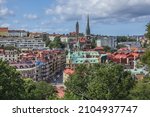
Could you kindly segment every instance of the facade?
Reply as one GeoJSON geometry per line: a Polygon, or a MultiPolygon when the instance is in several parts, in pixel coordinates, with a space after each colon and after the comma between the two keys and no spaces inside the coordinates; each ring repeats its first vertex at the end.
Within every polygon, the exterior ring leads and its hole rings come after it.
{"type": "Polygon", "coordinates": [[[21,73],[21,77],[24,78],[31,78],[36,81],[46,81],[52,83],[61,75],[63,75],[63,69],[64,71],[66,61],[65,52],[61,51],[57,51],[45,50],[43,51],[31,51],[27,53],[22,53],[20,54],[20,58],[18,62],[10,62],[10,65],[16,67],[17,71],[19,71],[21,73]]]}
{"type": "Polygon", "coordinates": [[[36,81],[44,80],[48,82],[52,82],[54,83],[58,78],[59,77],[61,76],[59,75],[63,75],[63,69],[64,71],[66,61],[65,56],[65,52],[61,51],[43,51],[41,54],[40,52],[41,56],[42,57],[37,57],[36,64],[37,68],[36,81]]]}
{"type": "Polygon", "coordinates": [[[134,67],[134,61],[139,59],[142,54],[144,53],[144,50],[141,48],[129,48],[131,49],[127,48],[122,48],[120,49],[116,52],[110,55],[109,56],[109,60],[114,61],[112,62],[123,64],[126,68],[130,68],[133,69],[134,67]]]}
{"type": "Polygon", "coordinates": [[[60,38],[61,42],[65,42],[65,44],[68,40],[68,37],[66,36],[61,36],[60,38]]]}
{"type": "Polygon", "coordinates": [[[8,35],[8,28],[6,27],[0,27],[0,37],[7,37],[8,35]]]}
{"type": "Polygon", "coordinates": [[[18,51],[19,50],[8,50],[0,49],[0,59],[2,59],[4,61],[12,62],[20,60],[19,59],[20,55],[18,51]]]}
{"type": "Polygon", "coordinates": [[[106,46],[110,47],[112,49],[116,48],[117,44],[117,38],[115,37],[98,37],[97,42],[97,47],[101,47],[106,46]]]}
{"type": "Polygon", "coordinates": [[[28,32],[27,32],[23,30],[8,30],[8,36],[11,37],[27,37],[28,36],[28,32]]]}
{"type": "Polygon", "coordinates": [[[43,34],[41,33],[35,32],[31,32],[30,34],[29,32],[29,37],[32,38],[42,38],[43,34]]]}
{"type": "Polygon", "coordinates": [[[32,38],[34,39],[30,38],[14,38],[10,37],[8,38],[0,38],[0,46],[3,46],[1,45],[6,46],[13,46],[19,48],[30,48],[34,49],[32,48],[39,49],[37,48],[41,49],[39,48],[45,48],[46,46],[45,47],[45,42],[43,42],[41,38],[32,38]]]}
{"type": "Polygon", "coordinates": [[[36,69],[37,71],[35,64],[36,63],[29,61],[31,62],[27,61],[29,62],[11,62],[10,65],[16,68],[16,70],[20,72],[21,76],[21,78],[33,78],[31,79],[36,80],[36,69]]]}
{"type": "Polygon", "coordinates": [[[80,64],[91,64],[100,63],[101,62],[100,55],[97,51],[74,51],[76,52],[69,53],[67,57],[66,64],[66,68],[76,69],[75,68],[76,66],[80,64]]]}

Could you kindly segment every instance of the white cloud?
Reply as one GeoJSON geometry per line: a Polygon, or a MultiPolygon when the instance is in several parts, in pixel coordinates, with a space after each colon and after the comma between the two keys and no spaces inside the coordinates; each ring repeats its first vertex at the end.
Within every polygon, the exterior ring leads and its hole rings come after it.
{"type": "Polygon", "coordinates": [[[0,19],[2,19],[6,17],[14,14],[14,12],[6,7],[5,8],[4,4],[6,0],[0,0],[0,19]]]}
{"type": "Polygon", "coordinates": [[[4,23],[0,25],[2,27],[10,27],[10,24],[6,23],[4,23]]]}
{"type": "Polygon", "coordinates": [[[52,7],[45,10],[46,14],[50,15],[54,15],[55,17],[59,17],[60,20],[74,20],[83,16],[90,14],[91,16],[94,20],[111,22],[114,21],[116,22],[121,21],[132,21],[141,20],[141,19],[145,20],[145,18],[149,18],[150,14],[150,0],[57,0],[56,6],[55,4],[54,7],[52,7]]]}
{"type": "Polygon", "coordinates": [[[30,20],[38,19],[38,16],[35,14],[25,14],[24,17],[30,20]]]}
{"type": "Polygon", "coordinates": [[[14,14],[13,11],[12,11],[5,7],[1,7],[0,10],[0,17],[8,16],[9,15],[13,15],[14,14]]]}
{"type": "Polygon", "coordinates": [[[0,0],[0,4],[4,3],[6,1],[4,0],[0,0]]]}

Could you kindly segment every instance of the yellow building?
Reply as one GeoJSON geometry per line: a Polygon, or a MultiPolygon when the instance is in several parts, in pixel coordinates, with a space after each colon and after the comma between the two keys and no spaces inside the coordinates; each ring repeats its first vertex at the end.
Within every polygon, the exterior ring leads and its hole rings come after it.
{"type": "Polygon", "coordinates": [[[8,28],[6,27],[0,27],[0,37],[4,37],[8,36],[8,28]]]}

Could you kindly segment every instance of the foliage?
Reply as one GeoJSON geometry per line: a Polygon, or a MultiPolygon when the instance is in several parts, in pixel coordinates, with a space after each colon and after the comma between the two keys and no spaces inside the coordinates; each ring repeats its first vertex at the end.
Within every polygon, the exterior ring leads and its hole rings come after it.
{"type": "Polygon", "coordinates": [[[150,41],[150,21],[146,26],[146,34],[145,32],[146,39],[147,37],[150,41]]]}
{"type": "Polygon", "coordinates": [[[130,91],[134,85],[134,79],[132,79],[131,75],[129,72],[125,72],[123,66],[115,64],[97,64],[89,66],[83,65],[81,65],[77,67],[75,74],[73,74],[65,84],[67,88],[66,90],[65,97],[67,99],[81,99],[100,100],[104,100],[109,99],[113,100],[118,99],[126,99],[130,91]]]}
{"type": "Polygon", "coordinates": [[[103,46],[105,52],[110,52],[111,50],[112,49],[108,46],[103,46]]]}
{"type": "Polygon", "coordinates": [[[18,73],[16,70],[16,69],[10,66],[9,65],[7,62],[2,62],[4,61],[0,60],[0,88],[1,86],[0,91],[0,99],[5,100],[3,99],[9,100],[7,99],[12,100],[23,99],[24,97],[25,90],[24,86],[24,82],[23,81],[20,77],[19,71],[18,73]]]}
{"type": "Polygon", "coordinates": [[[115,47],[118,49],[123,48],[127,46],[124,46],[126,45],[120,44],[115,47]]]}
{"type": "Polygon", "coordinates": [[[146,51],[141,58],[141,59],[143,63],[148,65],[150,68],[150,50],[148,48],[146,51]]]}
{"type": "Polygon", "coordinates": [[[25,94],[24,99],[29,100],[37,99],[35,97],[35,93],[34,92],[36,88],[36,85],[34,81],[30,78],[25,78],[27,79],[22,79],[24,80],[25,94]]]}
{"type": "Polygon", "coordinates": [[[41,82],[36,82],[36,88],[34,92],[35,94],[36,99],[40,100],[51,99],[55,99],[56,97],[56,92],[53,86],[50,84],[43,81],[39,81],[41,82]]]}
{"type": "Polygon", "coordinates": [[[137,83],[133,89],[134,90],[131,90],[129,97],[129,99],[136,100],[150,100],[150,89],[149,91],[150,87],[150,78],[146,78],[142,80],[137,82],[137,83]]]}
{"type": "Polygon", "coordinates": [[[117,40],[118,44],[120,42],[133,42],[137,40],[133,38],[129,38],[126,36],[117,36],[117,40]]]}
{"type": "Polygon", "coordinates": [[[47,83],[44,81],[36,82],[29,78],[25,79],[24,78],[25,84],[24,83],[25,90],[25,95],[24,99],[29,100],[42,100],[51,99],[55,99],[56,97],[56,93],[54,88],[51,84],[47,83]]]}
{"type": "Polygon", "coordinates": [[[53,42],[52,40],[49,44],[49,46],[52,50],[52,48],[60,48],[64,49],[65,48],[65,44],[61,42],[60,37],[56,37],[55,37],[53,42]]]}
{"type": "Polygon", "coordinates": [[[16,71],[17,70],[13,67],[9,66],[9,64],[8,63],[1,60],[0,61],[0,99],[3,100],[20,100],[24,99],[31,100],[36,100],[55,99],[56,97],[56,93],[54,87],[48,83],[44,82],[45,81],[35,82],[31,79],[21,79],[20,77],[20,73],[16,71]]]}
{"type": "Polygon", "coordinates": [[[96,37],[92,39],[91,46],[92,49],[96,48],[96,43],[97,37],[96,37]]]}

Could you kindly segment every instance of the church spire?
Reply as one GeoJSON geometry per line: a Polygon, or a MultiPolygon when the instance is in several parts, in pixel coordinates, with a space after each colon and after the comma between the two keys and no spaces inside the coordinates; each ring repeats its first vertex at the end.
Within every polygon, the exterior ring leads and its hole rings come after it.
{"type": "Polygon", "coordinates": [[[78,37],[79,33],[79,22],[77,20],[76,25],[76,34],[78,37]]]}
{"type": "Polygon", "coordinates": [[[77,49],[80,50],[80,46],[79,35],[79,22],[77,20],[76,25],[76,33],[77,45],[77,49]]]}
{"type": "Polygon", "coordinates": [[[90,26],[89,15],[87,17],[87,21],[86,32],[86,36],[90,36],[90,26]]]}

